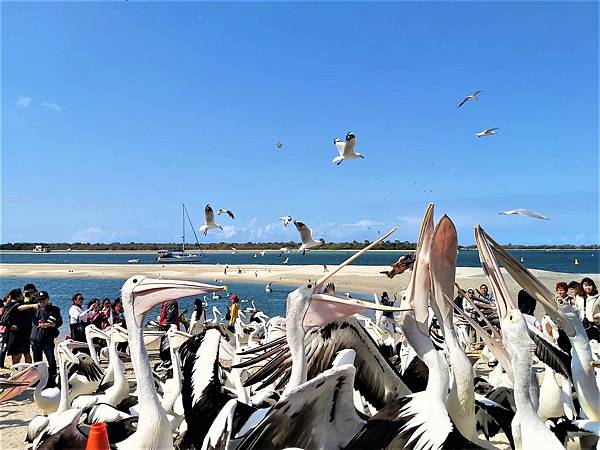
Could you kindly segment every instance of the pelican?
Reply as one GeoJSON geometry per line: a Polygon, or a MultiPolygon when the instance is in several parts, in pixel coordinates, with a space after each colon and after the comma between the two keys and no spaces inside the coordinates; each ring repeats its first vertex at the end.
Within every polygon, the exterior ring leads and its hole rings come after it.
{"type": "Polygon", "coordinates": [[[337,165],[339,165],[345,160],[350,160],[359,158],[364,159],[363,155],[354,151],[355,143],[355,136],[352,132],[348,132],[344,141],[337,138],[334,139],[334,143],[337,148],[339,155],[331,161],[337,165]]]}
{"type": "Polygon", "coordinates": [[[538,219],[543,220],[550,220],[549,218],[537,212],[525,209],[514,209],[506,211],[498,213],[501,215],[519,215],[538,219]]]}
{"type": "MultiPolygon", "coordinates": [[[[237,248],[233,247],[231,247],[232,253],[232,254],[236,254],[237,252],[237,248]]],[[[227,265],[226,266],[227,268],[227,265]]]]}
{"type": "Polygon", "coordinates": [[[492,128],[488,129],[485,129],[477,133],[476,134],[477,137],[484,137],[491,136],[497,134],[496,131],[499,128],[492,128]]]}
{"type": "Polygon", "coordinates": [[[217,214],[217,215],[226,214],[232,219],[235,219],[234,213],[231,210],[219,208],[217,214]]]}
{"type": "Polygon", "coordinates": [[[298,250],[300,252],[304,255],[307,249],[313,248],[318,246],[324,244],[324,240],[314,240],[312,236],[312,229],[303,223],[295,219],[294,224],[298,232],[299,232],[302,244],[298,250]]]}
{"type": "Polygon", "coordinates": [[[462,107],[466,102],[470,100],[474,100],[477,101],[478,99],[479,94],[484,91],[478,90],[480,91],[477,91],[472,94],[465,97],[458,106],[458,108],[462,107]]]}
{"type": "Polygon", "coordinates": [[[42,361],[31,364],[32,363],[19,363],[12,366],[12,369],[27,369],[39,372],[39,381],[34,390],[33,397],[37,407],[41,409],[45,415],[49,414],[56,411],[58,407],[60,399],[60,388],[58,387],[45,388],[49,378],[47,362],[42,361]]]}
{"type": "Polygon", "coordinates": [[[145,448],[168,449],[173,449],[173,439],[170,425],[165,412],[156,391],[143,338],[142,327],[146,315],[151,309],[165,301],[190,296],[194,296],[223,290],[223,287],[209,285],[195,282],[175,280],[153,279],[138,275],[134,275],[124,283],[121,293],[129,338],[129,344],[132,362],[137,381],[139,414],[136,431],[126,439],[116,444],[117,449],[145,448]]]}
{"type": "Polygon", "coordinates": [[[283,264],[287,264],[289,261],[289,257],[288,257],[281,263],[283,264]]]}
{"type": "Polygon", "coordinates": [[[218,228],[223,230],[223,227],[215,223],[214,218],[214,212],[211,206],[208,203],[205,208],[205,223],[201,226],[199,230],[205,235],[207,235],[209,229],[213,229],[218,228]]]}
{"type": "Polygon", "coordinates": [[[513,436],[517,448],[527,449],[538,448],[564,450],[563,446],[553,433],[549,430],[539,418],[530,398],[531,369],[533,365],[533,355],[535,346],[528,334],[528,327],[522,314],[516,308],[509,311],[502,321],[502,328],[508,350],[511,356],[514,382],[514,395],[517,412],[513,421],[513,436]]]}
{"type": "Polygon", "coordinates": [[[278,220],[281,220],[284,226],[287,227],[288,225],[293,219],[291,215],[287,215],[285,216],[279,217],[278,220]]]}
{"type": "Polygon", "coordinates": [[[274,282],[269,282],[265,287],[265,292],[272,292],[272,283],[274,282]]]}

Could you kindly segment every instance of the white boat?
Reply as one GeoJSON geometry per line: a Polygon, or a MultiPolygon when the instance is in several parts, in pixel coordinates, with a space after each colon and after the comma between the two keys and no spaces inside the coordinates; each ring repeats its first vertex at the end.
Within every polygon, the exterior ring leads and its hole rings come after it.
{"type": "Polygon", "coordinates": [[[158,263],[188,263],[201,261],[200,260],[201,255],[189,253],[185,252],[185,222],[186,214],[189,221],[197,241],[199,243],[192,224],[184,204],[183,203],[182,240],[182,245],[181,250],[159,250],[155,261],[158,263]]]}
{"type": "Polygon", "coordinates": [[[36,245],[34,249],[31,251],[34,253],[48,253],[51,251],[50,248],[42,246],[43,245],[36,245]]]}
{"type": "Polygon", "coordinates": [[[131,259],[127,261],[129,262],[127,263],[134,264],[139,263],[140,261],[140,259],[131,259]]]}

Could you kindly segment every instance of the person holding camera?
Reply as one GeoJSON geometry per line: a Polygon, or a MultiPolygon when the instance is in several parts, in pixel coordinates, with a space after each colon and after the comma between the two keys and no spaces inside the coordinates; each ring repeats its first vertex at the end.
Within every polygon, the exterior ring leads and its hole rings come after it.
{"type": "Polygon", "coordinates": [[[54,387],[57,367],[54,352],[54,339],[60,335],[59,329],[63,322],[59,307],[51,304],[48,292],[44,291],[40,291],[37,298],[38,303],[35,311],[32,325],[31,340],[31,345],[34,362],[38,362],[43,360],[42,355],[45,355],[48,364],[49,376],[47,387],[54,387]]]}

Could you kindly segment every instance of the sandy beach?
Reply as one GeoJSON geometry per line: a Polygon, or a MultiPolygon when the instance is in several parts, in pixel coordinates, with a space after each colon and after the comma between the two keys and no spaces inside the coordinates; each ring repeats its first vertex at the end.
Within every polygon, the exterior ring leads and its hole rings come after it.
{"type": "MultiPolygon", "coordinates": [[[[322,265],[251,265],[229,266],[225,275],[225,265],[205,265],[197,264],[191,265],[125,264],[119,265],[111,264],[3,264],[0,268],[0,277],[26,277],[91,278],[111,278],[124,279],[136,274],[155,277],[196,280],[214,283],[226,283],[232,281],[260,283],[265,284],[269,282],[294,286],[312,280],[316,280],[325,273],[322,265]]],[[[339,290],[371,295],[374,290],[378,292],[384,290],[395,293],[403,291],[407,286],[410,275],[407,271],[391,280],[378,272],[388,270],[390,266],[350,266],[346,267],[335,276],[334,281],[339,290]]],[[[531,272],[553,292],[556,282],[563,281],[578,280],[586,276],[597,279],[599,274],[580,274],[552,272],[532,269],[531,272]]],[[[477,287],[487,281],[482,269],[471,267],[458,267],[456,274],[456,282],[464,288],[477,287]]],[[[504,271],[509,290],[518,291],[517,285],[508,274],[504,271]]],[[[327,270],[332,271],[338,266],[330,265],[327,270]]]]}

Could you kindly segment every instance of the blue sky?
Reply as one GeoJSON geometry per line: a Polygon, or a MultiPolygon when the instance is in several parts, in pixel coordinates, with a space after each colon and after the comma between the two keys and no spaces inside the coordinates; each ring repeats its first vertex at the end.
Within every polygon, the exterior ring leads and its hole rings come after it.
{"type": "Polygon", "coordinates": [[[284,229],[275,218],[288,213],[314,227],[315,235],[330,241],[370,239],[396,225],[395,239],[414,241],[428,201],[455,220],[461,244],[473,243],[473,226],[479,223],[500,243],[599,243],[598,192],[598,3],[134,3],[77,3],[2,3],[2,242],[32,241],[151,242],[178,241],[181,227],[181,201],[186,203],[197,228],[201,224],[204,204],[233,209],[236,220],[221,219],[225,232],[212,232],[200,242],[297,240],[296,230],[284,229]],[[366,159],[334,165],[333,137],[343,138],[349,129],[357,135],[356,148],[366,159]],[[553,218],[552,222],[498,215],[498,211],[526,207],[553,218]],[[461,98],[476,90],[485,90],[479,100],[456,109],[461,98]],[[479,139],[474,133],[488,127],[499,127],[497,136],[479,139]],[[278,141],[285,143],[282,152],[275,148],[278,141]]]}

